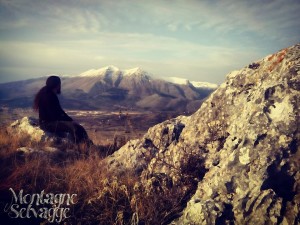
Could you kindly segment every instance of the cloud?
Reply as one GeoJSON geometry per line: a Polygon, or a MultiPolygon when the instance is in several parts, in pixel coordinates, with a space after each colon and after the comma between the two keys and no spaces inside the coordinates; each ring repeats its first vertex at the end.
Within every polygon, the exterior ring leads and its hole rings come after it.
{"type": "Polygon", "coordinates": [[[0,0],[0,69],[11,74],[41,75],[47,73],[55,72],[73,74],[92,68],[97,68],[112,64],[125,68],[140,66],[163,75],[182,75],[198,77],[200,73],[206,74],[205,78],[212,76],[212,81],[220,82],[230,69],[237,69],[251,61],[300,41],[300,32],[298,28],[300,5],[297,0],[279,0],[269,1],[265,0],[241,1],[233,0],[224,1],[216,0],[176,0],[168,1],[154,0],[150,1],[136,0],[121,0],[117,1],[95,0],[63,0],[59,1],[17,0],[0,0]]]}
{"type": "Polygon", "coordinates": [[[0,5],[2,9],[0,15],[3,22],[0,23],[0,27],[18,27],[22,26],[33,29],[37,32],[46,25],[49,30],[55,32],[63,32],[75,34],[100,33],[104,31],[113,32],[119,30],[141,32],[146,29],[163,30],[163,28],[172,32],[177,31],[183,31],[214,32],[221,35],[238,35],[250,32],[263,38],[267,36],[270,39],[278,40],[283,42],[289,40],[284,36],[290,36],[290,40],[299,37],[299,31],[295,31],[300,19],[299,11],[300,7],[298,0],[291,0],[287,3],[285,0],[263,1],[244,1],[231,0],[225,1],[214,1],[182,0],[164,1],[156,0],[150,1],[130,0],[108,1],[101,0],[95,1],[69,1],[65,0],[59,1],[38,1],[34,0],[28,1],[13,0],[11,1],[1,1],[0,5]]]}
{"type": "MultiPolygon", "coordinates": [[[[261,37],[268,36],[269,39],[277,39],[290,33],[298,26],[298,22],[300,19],[300,3],[296,0],[292,0],[288,2],[282,0],[266,1],[239,1],[235,0],[221,1],[200,1],[194,0],[182,1],[176,0],[174,1],[157,4],[157,2],[153,3],[152,8],[150,5],[148,14],[153,18],[155,18],[155,22],[161,24],[167,24],[167,27],[172,30],[178,30],[178,24],[182,24],[185,29],[192,30],[201,30],[214,31],[217,33],[230,35],[251,32],[261,37]],[[285,29],[294,27],[294,29],[283,30],[285,29]]],[[[300,30],[293,35],[299,35],[300,30]]]]}
{"type": "Polygon", "coordinates": [[[174,24],[170,24],[167,26],[170,31],[177,31],[178,27],[178,25],[173,23],[174,24]]]}
{"type": "Polygon", "coordinates": [[[228,48],[220,46],[213,46],[201,45],[176,39],[150,34],[140,34],[134,33],[130,34],[102,32],[99,39],[95,38],[91,39],[63,41],[62,40],[50,41],[46,43],[8,41],[0,43],[0,60],[2,69],[13,73],[13,68],[16,68],[15,72],[19,73],[21,67],[24,71],[20,74],[26,75],[39,76],[50,73],[67,74],[76,74],[92,68],[99,68],[104,66],[113,64],[119,67],[126,69],[139,66],[159,76],[168,76],[177,75],[186,76],[198,80],[202,79],[207,81],[220,82],[225,75],[224,71],[229,72],[229,68],[235,69],[235,68],[258,56],[256,51],[242,51],[237,48],[228,48]],[[210,77],[204,75],[210,73],[210,77]]]}

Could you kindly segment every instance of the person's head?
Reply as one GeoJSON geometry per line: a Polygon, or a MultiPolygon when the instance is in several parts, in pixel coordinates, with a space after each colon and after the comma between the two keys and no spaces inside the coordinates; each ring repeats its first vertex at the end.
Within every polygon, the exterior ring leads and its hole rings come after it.
{"type": "Polygon", "coordinates": [[[46,82],[46,87],[52,91],[57,94],[60,94],[61,92],[61,79],[57,76],[52,76],[48,77],[48,78],[46,82]]]}
{"type": "Polygon", "coordinates": [[[36,112],[39,108],[40,99],[42,94],[48,91],[51,91],[55,93],[56,94],[60,94],[61,92],[61,81],[59,77],[57,76],[49,76],[46,81],[46,85],[42,88],[39,91],[36,95],[34,101],[33,107],[36,112]]]}

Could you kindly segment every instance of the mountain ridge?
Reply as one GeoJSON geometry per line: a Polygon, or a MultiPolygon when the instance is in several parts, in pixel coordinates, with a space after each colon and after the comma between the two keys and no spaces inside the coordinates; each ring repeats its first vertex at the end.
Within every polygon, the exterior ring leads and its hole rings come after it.
{"type": "MultiPolygon", "coordinates": [[[[148,79],[153,79],[151,74],[139,67],[134,67],[136,68],[122,70],[115,66],[111,65],[110,66],[104,67],[97,69],[93,69],[85,71],[78,75],[70,75],[73,77],[79,76],[88,77],[92,77],[103,76],[107,73],[110,72],[114,73],[118,75],[125,76],[140,75],[147,78],[148,79]]],[[[215,90],[218,86],[219,85],[212,83],[208,82],[194,81],[190,81],[189,79],[178,77],[167,77],[156,78],[159,80],[164,80],[170,82],[174,84],[184,85],[191,84],[196,88],[205,88],[215,90]]]]}
{"type": "MultiPolygon", "coordinates": [[[[180,112],[193,111],[200,105],[202,100],[208,96],[214,89],[210,89],[199,87],[194,87],[190,82],[185,85],[173,83],[160,79],[153,79],[151,74],[138,67],[126,70],[121,70],[114,66],[108,66],[98,69],[93,69],[83,72],[78,75],[61,76],[62,82],[62,102],[69,108],[73,109],[79,105],[83,108],[110,108],[118,105],[123,107],[134,108],[144,110],[154,110],[158,111],[173,110],[180,112]]],[[[0,103],[10,105],[30,105],[30,100],[44,84],[46,76],[39,78],[2,84],[0,84],[0,103]],[[12,91],[17,88],[23,90],[20,92],[12,91]],[[25,97],[28,100],[24,101],[25,97]]]]}

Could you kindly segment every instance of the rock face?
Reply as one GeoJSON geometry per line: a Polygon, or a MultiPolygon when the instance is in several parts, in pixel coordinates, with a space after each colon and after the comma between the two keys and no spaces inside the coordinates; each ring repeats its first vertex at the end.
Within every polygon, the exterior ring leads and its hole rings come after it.
{"type": "Polygon", "coordinates": [[[203,161],[204,176],[199,178],[196,192],[188,202],[180,217],[173,221],[172,224],[300,224],[300,112],[299,108],[300,98],[300,43],[249,65],[240,70],[228,74],[226,80],[209,98],[196,113],[189,117],[181,117],[161,123],[150,129],[143,139],[130,142],[106,160],[113,171],[133,170],[141,176],[142,182],[146,183],[157,174],[162,174],[171,179],[174,184],[179,183],[181,167],[186,157],[190,156],[203,161]]]}

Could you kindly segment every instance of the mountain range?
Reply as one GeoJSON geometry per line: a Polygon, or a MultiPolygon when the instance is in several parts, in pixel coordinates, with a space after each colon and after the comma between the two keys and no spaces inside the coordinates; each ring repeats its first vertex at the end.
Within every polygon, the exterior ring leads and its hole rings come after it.
{"type": "MultiPolygon", "coordinates": [[[[128,70],[121,70],[114,66],[109,66],[97,70],[92,69],[75,76],[61,76],[62,82],[62,92],[61,101],[64,107],[71,109],[119,109],[124,108],[131,109],[160,111],[169,110],[182,112],[185,111],[194,111],[200,106],[202,102],[211,92],[217,88],[217,85],[213,84],[189,81],[185,79],[172,77],[164,79],[155,79],[147,72],[140,68],[136,68],[128,70]]],[[[34,96],[37,92],[45,83],[46,77],[37,78],[0,84],[0,103],[2,106],[17,107],[31,107],[34,96]]]]}

